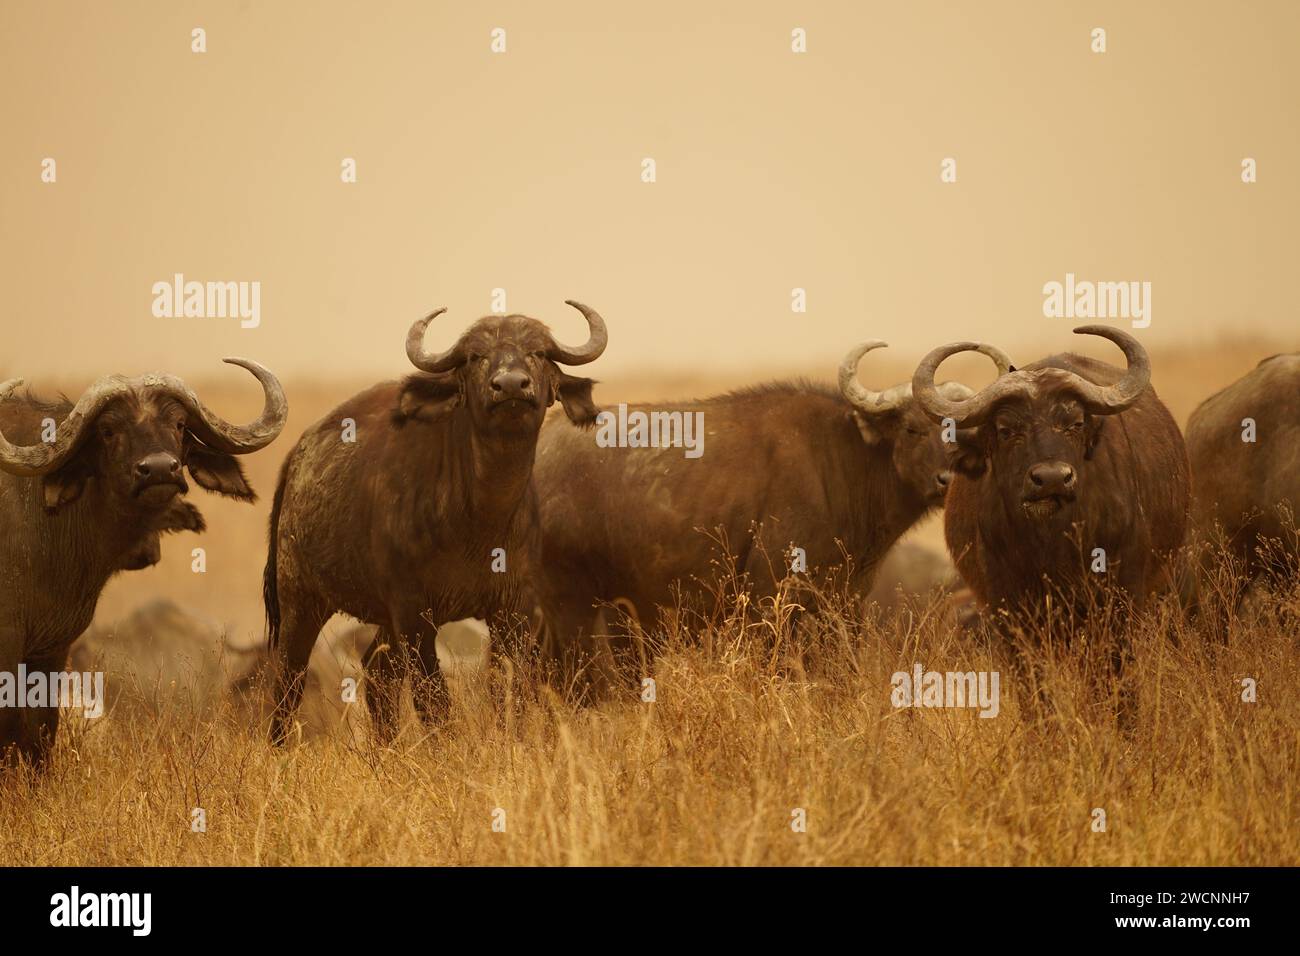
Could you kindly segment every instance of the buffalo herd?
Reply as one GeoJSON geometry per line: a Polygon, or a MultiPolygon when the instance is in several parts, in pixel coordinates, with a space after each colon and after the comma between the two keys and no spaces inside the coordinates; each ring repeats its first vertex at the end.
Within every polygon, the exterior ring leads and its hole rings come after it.
{"type": "MultiPolygon", "coordinates": [[[[413,324],[405,345],[414,374],[359,392],[307,429],[285,457],[273,498],[263,590],[269,640],[257,650],[271,671],[270,736],[279,744],[291,738],[318,634],[336,612],[370,625],[356,640],[374,733],[384,741],[396,730],[400,680],[410,674],[418,714],[430,722],[445,714],[449,697],[434,645],[439,625],[470,617],[490,624],[492,655],[532,653],[573,689],[602,652],[624,676],[662,614],[713,614],[724,602],[761,616],[783,589],[796,589],[799,614],[813,616],[827,587],[866,601],[892,546],[925,515],[942,507],[946,542],[960,579],[930,568],[927,579],[970,596],[975,620],[1006,622],[1050,603],[1082,615],[1098,583],[1131,613],[1173,587],[1184,545],[1219,534],[1250,575],[1296,570],[1296,535],[1289,511],[1300,497],[1300,355],[1276,355],[1195,409],[1184,436],[1152,387],[1148,353],[1130,333],[1097,324],[1074,332],[1106,339],[1123,352],[1123,368],[1066,351],[1020,367],[995,346],[967,341],[943,345],[922,358],[911,380],[877,391],[858,382],[858,363],[886,343],[869,340],[847,352],[834,385],[799,381],[761,384],[710,398],[599,409],[591,380],[565,371],[598,360],[609,341],[605,322],[595,310],[571,300],[590,328],[585,345],[563,346],[536,318],[496,314],[476,320],[444,353],[426,351],[425,331],[442,309],[413,324]],[[998,376],[979,391],[935,376],[947,357],[972,350],[990,359],[998,376]],[[682,445],[696,422],[694,453],[682,445]]],[[[265,395],[261,416],[236,426],[214,414],[184,382],[168,374],[101,378],[75,401],[42,402],[12,380],[0,386],[0,674],[62,671],[110,576],[158,563],[163,533],[205,530],[186,483],[251,503],[255,496],[236,457],[270,445],[285,425],[288,404],[277,378],[251,359],[226,359],[254,374],[265,395]]],[[[59,723],[57,699],[0,708],[0,745],[6,763],[44,764],[59,723]]],[[[175,610],[161,605],[146,616],[180,628],[175,610]]],[[[185,630],[209,643],[216,624],[185,630]]]]}

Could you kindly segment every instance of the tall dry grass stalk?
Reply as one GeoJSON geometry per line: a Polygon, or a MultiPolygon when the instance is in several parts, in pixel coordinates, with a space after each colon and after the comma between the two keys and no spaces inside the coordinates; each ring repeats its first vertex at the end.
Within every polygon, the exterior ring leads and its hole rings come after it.
{"type": "Polygon", "coordinates": [[[7,864],[74,865],[274,864],[755,865],[962,864],[1067,865],[1300,864],[1300,657],[1295,636],[1300,600],[1295,584],[1281,581],[1240,612],[1213,603],[1236,600],[1240,587],[1207,588],[1199,615],[1189,618],[1171,597],[1134,620],[1122,694],[1105,665],[1113,635],[1100,628],[1024,635],[1015,653],[1005,640],[953,627],[950,599],[941,595],[910,601],[886,619],[831,599],[816,617],[795,615],[785,594],[760,619],[733,612],[692,631],[672,616],[654,671],[656,701],[643,703],[638,686],[589,707],[571,703],[524,665],[455,681],[451,719],[433,731],[411,722],[388,748],[348,730],[279,751],[267,743],[261,715],[231,702],[211,717],[177,704],[154,720],[112,714],[96,722],[68,720],[45,778],[15,772],[0,785],[0,860],[7,864]],[[890,676],[920,663],[927,670],[1001,672],[1000,714],[987,720],[969,709],[894,709],[890,676]],[[1258,702],[1242,701],[1244,678],[1258,681],[1258,702]],[[207,832],[191,831],[194,808],[205,810],[207,832]],[[806,812],[806,833],[791,829],[796,808],[806,812]],[[1094,832],[1095,808],[1105,810],[1106,831],[1094,832]],[[497,809],[504,810],[504,833],[492,828],[497,809]]]}

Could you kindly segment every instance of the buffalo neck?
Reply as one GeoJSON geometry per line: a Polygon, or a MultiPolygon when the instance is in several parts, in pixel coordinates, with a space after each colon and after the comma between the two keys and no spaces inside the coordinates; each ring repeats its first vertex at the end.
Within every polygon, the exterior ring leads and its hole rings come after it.
{"type": "Polygon", "coordinates": [[[471,433],[471,464],[473,479],[470,488],[470,504],[475,515],[488,522],[509,521],[523,499],[531,481],[538,435],[536,429],[517,435],[501,435],[479,432],[471,433]]]}
{"type": "Polygon", "coordinates": [[[897,539],[933,507],[903,483],[894,466],[892,443],[886,441],[870,446],[863,443],[855,425],[849,422],[842,426],[842,440],[826,441],[823,454],[836,458],[828,472],[839,476],[842,487],[830,495],[836,533],[861,567],[875,566],[897,539]]]}
{"type": "Polygon", "coordinates": [[[895,542],[933,507],[906,485],[898,475],[893,462],[893,445],[883,442],[876,446],[864,449],[869,460],[860,480],[860,491],[856,501],[861,503],[854,516],[855,531],[861,542],[859,552],[878,561],[895,542]]]}
{"type": "Polygon", "coordinates": [[[493,533],[510,525],[530,487],[538,432],[530,429],[515,433],[496,433],[476,426],[469,411],[458,408],[446,422],[436,426],[436,440],[420,456],[432,453],[434,473],[443,476],[434,483],[441,486],[441,494],[429,498],[428,522],[442,526],[450,515],[460,516],[482,531],[493,533]]]}
{"type": "MultiPolygon", "coordinates": [[[[125,509],[122,502],[111,497],[96,479],[89,480],[81,496],[52,515],[44,510],[42,481],[37,478],[21,480],[27,521],[17,565],[31,596],[23,613],[29,616],[28,652],[55,649],[75,638],[90,622],[105,582],[119,569],[126,552],[140,540],[141,517],[125,509]]],[[[15,546],[12,542],[3,550],[13,554],[15,546]]]]}
{"type": "Polygon", "coordinates": [[[143,523],[139,516],[124,509],[120,501],[113,500],[98,480],[92,479],[79,499],[54,515],[43,515],[48,531],[48,556],[63,572],[78,575],[84,584],[97,589],[103,586],[135,539],[143,523]]]}

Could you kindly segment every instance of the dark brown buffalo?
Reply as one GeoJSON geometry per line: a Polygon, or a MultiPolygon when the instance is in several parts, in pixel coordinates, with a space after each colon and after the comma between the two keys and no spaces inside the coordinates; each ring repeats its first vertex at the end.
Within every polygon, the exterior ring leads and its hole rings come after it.
{"type": "Polygon", "coordinates": [[[1207,539],[1213,537],[1218,523],[1229,547],[1252,577],[1263,571],[1293,573],[1298,559],[1295,513],[1300,507],[1300,354],[1284,354],[1265,359],[1252,372],[1203,402],[1189,417],[1186,437],[1193,478],[1193,525],[1207,539]]]}
{"type": "MultiPolygon", "coordinates": [[[[90,623],[103,586],[114,573],[157,563],[159,535],[168,531],[204,529],[199,511],[181,497],[188,490],[184,470],[203,488],[250,502],[255,496],[234,456],[264,448],[280,433],[288,411],[283,391],[273,375],[259,364],[245,359],[226,359],[253,372],[266,392],[262,417],[248,426],[233,426],[212,413],[181,380],[165,374],[104,378],[92,385],[75,404],[65,401],[50,403],[12,395],[16,381],[0,385],[0,673],[14,673],[21,662],[30,673],[62,670],[71,644],[90,623]]],[[[58,707],[0,708],[0,750],[42,762],[57,729],[58,707]]]]}
{"type": "Polygon", "coordinates": [[[271,643],[280,657],[273,739],[284,742],[302,690],[302,678],[320,627],[337,611],[379,627],[370,665],[375,684],[367,698],[378,735],[389,736],[396,724],[398,669],[413,650],[426,684],[414,695],[422,718],[441,717],[447,706],[446,684],[437,665],[434,637],[438,624],[475,616],[503,626],[514,612],[531,612],[533,600],[525,591],[538,544],[537,507],[532,481],[535,446],[546,409],[558,399],[572,423],[587,427],[595,417],[591,380],[564,374],[558,364],[581,365],[598,359],[608,341],[604,322],[594,310],[570,301],[587,319],[592,334],[580,349],[558,345],[544,324],[521,314],[479,318],[445,354],[426,354],[422,343],[426,326],[441,310],[414,324],[407,339],[407,356],[422,373],[374,387],[347,401],[307,430],[284,463],[273,505],[264,588],[271,643]],[[355,422],[355,442],[342,441],[345,419],[355,422]]]}
{"type": "Polygon", "coordinates": [[[1073,331],[1105,337],[1123,349],[1128,361],[1127,372],[1088,357],[1067,353],[1052,356],[1003,376],[971,398],[954,401],[939,394],[933,383],[936,369],[947,357],[975,347],[967,342],[938,347],[920,363],[912,383],[917,400],[935,422],[972,430],[958,433],[952,449],[954,477],[945,502],[945,535],[957,568],[983,606],[1011,610],[1043,607],[1045,598],[1081,597],[1084,582],[1101,582],[1097,549],[1104,549],[1105,581],[1118,586],[1130,605],[1143,603],[1155,588],[1167,585],[1167,561],[1183,541],[1188,518],[1189,482],[1187,456],[1178,427],[1149,384],[1150,366],[1146,351],[1130,334],[1104,326],[1085,326],[1073,331]]]}
{"type": "MultiPolygon", "coordinates": [[[[770,596],[790,571],[791,546],[803,549],[809,575],[848,565],[852,592],[866,596],[878,563],[901,534],[942,501],[947,478],[944,450],[936,430],[913,400],[908,383],[878,393],[864,388],[855,378],[861,357],[886,343],[872,340],[853,349],[841,364],[838,388],[805,382],[765,384],[701,401],[629,406],[628,412],[702,413],[705,442],[702,457],[687,460],[681,447],[598,447],[591,432],[576,432],[551,422],[543,428],[536,468],[543,525],[543,607],[556,653],[580,658],[599,649],[588,641],[595,627],[593,605],[619,601],[647,626],[655,621],[657,607],[689,602],[709,605],[722,582],[718,560],[725,548],[754,601],[770,596]]],[[[960,383],[945,383],[942,390],[952,401],[972,393],[960,383]]],[[[1005,371],[1006,357],[992,348],[980,347],[1005,371]]]]}

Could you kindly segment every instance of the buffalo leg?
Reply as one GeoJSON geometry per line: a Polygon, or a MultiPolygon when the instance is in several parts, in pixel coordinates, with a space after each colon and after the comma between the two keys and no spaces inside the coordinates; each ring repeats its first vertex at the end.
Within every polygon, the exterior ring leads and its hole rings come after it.
{"type": "MultiPolygon", "coordinates": [[[[579,702],[594,700],[602,690],[597,663],[611,657],[607,638],[599,637],[597,604],[600,598],[582,570],[569,571],[567,567],[553,571],[545,580],[542,603],[543,635],[539,655],[551,681],[557,683],[565,696],[579,702]]],[[[494,639],[493,644],[495,659],[497,643],[494,639]]]]}
{"type": "Polygon", "coordinates": [[[449,700],[445,678],[437,662],[435,641],[437,629],[422,619],[423,609],[407,606],[394,609],[392,632],[402,652],[400,663],[407,666],[403,669],[411,671],[413,696],[417,712],[426,724],[439,722],[447,716],[449,700]]]}
{"type": "Polygon", "coordinates": [[[578,702],[591,703],[604,698],[625,686],[639,685],[641,672],[629,659],[626,669],[620,669],[614,651],[615,637],[605,625],[607,615],[604,610],[587,606],[583,616],[575,615],[561,622],[566,635],[557,642],[553,660],[565,692],[578,702]]]}
{"type": "MultiPolygon", "coordinates": [[[[19,755],[37,769],[42,768],[48,759],[56,738],[60,713],[57,699],[52,706],[23,708],[19,710],[17,750],[19,755]]],[[[66,653],[57,655],[26,660],[26,666],[29,673],[52,673],[62,668],[66,660],[66,653]]]]}
{"type": "Polygon", "coordinates": [[[278,641],[278,664],[274,688],[274,710],[271,726],[271,740],[278,745],[284,744],[292,732],[294,716],[300,703],[311,654],[318,634],[328,615],[321,608],[304,606],[304,602],[287,600],[281,595],[281,623],[278,641]]]}
{"type": "Polygon", "coordinates": [[[18,747],[19,754],[35,767],[39,769],[45,765],[56,738],[59,720],[59,707],[46,707],[26,708],[21,712],[18,747]]]}
{"type": "Polygon", "coordinates": [[[449,714],[449,694],[447,684],[436,653],[436,632],[421,634],[419,641],[413,644],[415,663],[412,682],[414,703],[422,722],[427,726],[434,726],[444,721],[449,714]]]}
{"type": "Polygon", "coordinates": [[[400,701],[405,650],[394,637],[390,628],[380,626],[376,634],[375,639],[363,656],[362,664],[367,686],[366,695],[375,740],[381,744],[388,744],[396,734],[400,717],[400,701]]]}
{"type": "Polygon", "coordinates": [[[629,598],[617,598],[607,607],[602,608],[596,619],[598,633],[589,644],[589,669],[594,671],[593,679],[603,688],[613,692],[640,689],[644,679],[652,675],[655,652],[644,631],[638,606],[629,598]]]}
{"type": "MultiPolygon", "coordinates": [[[[0,707],[0,766],[13,766],[17,761],[19,749],[21,710],[18,708],[0,707]]],[[[6,658],[0,661],[0,674],[9,674],[16,685],[18,669],[18,660],[6,658]]],[[[0,644],[10,643],[20,649],[22,645],[22,637],[0,629],[0,644]]]]}

